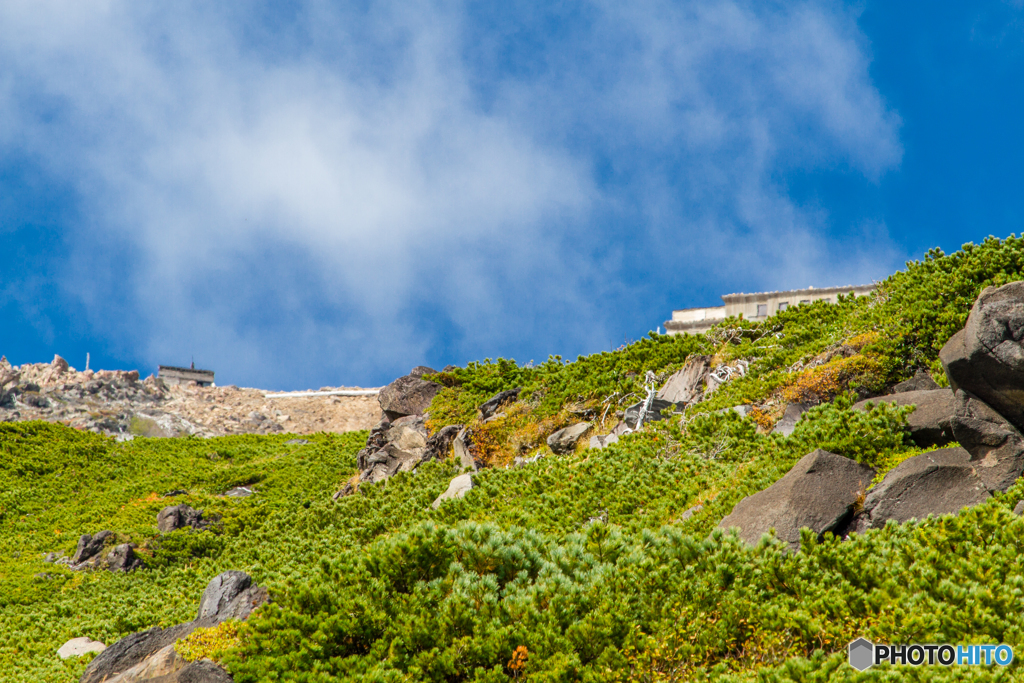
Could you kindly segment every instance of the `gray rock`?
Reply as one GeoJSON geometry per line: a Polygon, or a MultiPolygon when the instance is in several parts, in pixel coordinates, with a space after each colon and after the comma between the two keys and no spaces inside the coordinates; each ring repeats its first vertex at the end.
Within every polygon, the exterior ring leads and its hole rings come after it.
{"type": "Polygon", "coordinates": [[[228,619],[246,619],[256,607],[271,600],[265,588],[252,585],[250,577],[243,572],[229,571],[215,577],[207,587],[203,594],[197,619],[165,629],[157,627],[128,635],[101,652],[88,666],[80,679],[80,683],[102,683],[106,681],[122,683],[139,680],[150,680],[154,683],[222,683],[233,679],[208,660],[186,664],[174,650],[174,643],[199,627],[210,627],[228,619]]]}
{"type": "MultiPolygon", "coordinates": [[[[676,404],[670,402],[656,397],[652,402],[651,406],[644,418],[644,423],[663,420],[670,416],[671,411],[675,410],[676,404]]],[[[628,407],[624,414],[623,422],[631,429],[636,429],[640,411],[644,404],[644,400],[628,407]]]]}
{"type": "Polygon", "coordinates": [[[143,561],[134,554],[134,545],[127,543],[116,545],[105,558],[104,563],[109,570],[115,572],[117,571],[128,572],[144,566],[143,561]]]}
{"type": "Polygon", "coordinates": [[[949,443],[954,440],[954,436],[951,422],[955,411],[955,402],[952,390],[945,388],[928,390],[914,390],[863,400],[852,406],[856,410],[865,410],[868,403],[893,403],[899,406],[914,405],[915,409],[906,419],[912,440],[922,448],[949,443]]]}
{"type": "Polygon", "coordinates": [[[681,370],[671,375],[656,395],[657,399],[662,399],[670,403],[688,405],[698,401],[702,398],[704,384],[710,368],[708,356],[691,356],[681,370]]]}
{"type": "Polygon", "coordinates": [[[513,467],[521,467],[530,464],[532,464],[545,457],[545,452],[538,452],[534,455],[530,457],[515,456],[513,463],[513,467]]]}
{"type": "Polygon", "coordinates": [[[606,434],[608,435],[593,436],[590,438],[589,447],[593,449],[601,449],[613,443],[617,443],[619,440],[619,436],[615,434],[606,434]]]}
{"type": "Polygon", "coordinates": [[[799,403],[792,403],[787,405],[784,415],[775,426],[771,433],[789,437],[793,432],[797,423],[801,419],[803,414],[807,411],[808,407],[799,403]]]}
{"type": "Polygon", "coordinates": [[[922,370],[918,370],[912,378],[897,384],[892,388],[892,393],[899,393],[917,391],[923,391],[939,389],[939,385],[935,382],[927,371],[922,370]]]}
{"type": "Polygon", "coordinates": [[[432,399],[442,387],[442,385],[420,379],[422,375],[435,372],[429,368],[422,366],[414,369],[410,374],[397,379],[382,389],[378,396],[378,401],[386,417],[392,421],[405,416],[423,414],[427,409],[432,399]]]}
{"type": "Polygon", "coordinates": [[[432,504],[432,508],[436,510],[446,500],[461,498],[469,491],[473,488],[472,475],[467,473],[456,477],[451,481],[446,491],[441,494],[432,504]]]}
{"type": "Polygon", "coordinates": [[[209,659],[204,659],[198,661],[189,663],[177,673],[177,678],[176,683],[233,683],[234,680],[232,676],[209,659]]]}
{"type": "Polygon", "coordinates": [[[685,521],[702,511],[704,507],[703,504],[696,504],[685,511],[681,514],[678,520],[679,522],[685,521]]]}
{"type": "Polygon", "coordinates": [[[1016,505],[1013,510],[1013,514],[1019,516],[1024,514],[1024,500],[1020,500],[1016,505]]]}
{"type": "Polygon", "coordinates": [[[463,425],[447,425],[427,439],[426,445],[423,457],[423,461],[438,460],[442,460],[447,458],[452,453],[454,441],[458,434],[463,429],[463,425]]]}
{"type": "Polygon", "coordinates": [[[952,388],[965,390],[990,406],[1019,430],[1024,430],[1024,306],[1024,282],[1015,282],[999,287],[988,287],[980,295],[973,306],[964,329],[953,336],[939,353],[952,388]]]}
{"type": "Polygon", "coordinates": [[[102,652],[106,649],[106,645],[101,642],[93,640],[87,637],[79,637],[68,640],[57,651],[58,656],[62,659],[67,659],[71,657],[78,657],[90,653],[98,653],[102,652]]]}
{"type": "Polygon", "coordinates": [[[968,454],[963,448],[951,448],[929,452],[907,459],[886,475],[882,482],[873,488],[864,500],[863,513],[857,523],[857,530],[883,527],[888,520],[894,520],[901,523],[913,519],[923,519],[930,515],[953,514],[965,507],[983,502],[991,496],[984,483],[977,474],[968,454]]]}
{"type": "Polygon", "coordinates": [[[103,550],[105,542],[114,534],[109,530],[103,530],[94,535],[84,534],[80,537],[75,554],[72,558],[72,564],[77,565],[87,561],[98,555],[103,550]]]}
{"type": "Polygon", "coordinates": [[[587,422],[583,422],[559,430],[550,435],[547,439],[547,444],[554,453],[561,454],[569,453],[573,451],[577,443],[591,428],[591,423],[587,422]]]}
{"type": "Polygon", "coordinates": [[[968,452],[978,475],[990,491],[1004,491],[1016,481],[1024,470],[1024,436],[1002,416],[985,403],[961,388],[955,394],[955,411],[952,421],[952,431],[957,440],[968,452]]]}
{"type": "Polygon", "coordinates": [[[254,492],[252,488],[240,486],[227,490],[224,494],[224,496],[236,498],[243,498],[252,496],[254,492]]]}
{"type": "Polygon", "coordinates": [[[485,419],[489,418],[497,413],[500,409],[516,400],[522,388],[515,388],[497,394],[487,401],[478,407],[479,419],[485,419]]]}
{"type": "Polygon", "coordinates": [[[194,509],[185,503],[173,506],[167,506],[158,513],[157,520],[158,530],[162,533],[168,533],[175,530],[187,527],[199,529],[205,526],[202,516],[204,511],[194,509]]]}
{"type": "Polygon", "coordinates": [[[733,406],[715,411],[720,414],[724,414],[728,412],[733,412],[742,417],[748,416],[753,408],[752,406],[744,404],[745,405],[733,406]]]}
{"type": "Polygon", "coordinates": [[[309,445],[311,442],[308,440],[299,438],[297,439],[291,439],[284,442],[285,445],[293,445],[297,446],[302,445],[309,445]]]}
{"type": "Polygon", "coordinates": [[[459,460],[461,467],[475,471],[478,469],[474,455],[471,434],[469,428],[463,428],[457,434],[453,442],[453,449],[455,457],[459,460]]]}
{"type": "Polygon", "coordinates": [[[852,516],[855,504],[869,485],[874,475],[873,469],[841,456],[819,449],[804,456],[784,477],[768,488],[741,500],[718,525],[719,529],[739,528],[741,540],[754,546],[764,534],[774,528],[779,539],[788,544],[790,550],[799,550],[801,528],[808,528],[820,536],[826,532],[841,530],[852,516]]]}

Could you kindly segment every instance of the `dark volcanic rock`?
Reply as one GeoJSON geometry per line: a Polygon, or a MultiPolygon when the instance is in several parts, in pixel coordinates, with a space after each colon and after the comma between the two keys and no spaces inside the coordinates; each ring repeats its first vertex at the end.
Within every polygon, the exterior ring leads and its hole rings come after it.
{"type": "Polygon", "coordinates": [[[114,534],[108,530],[103,530],[94,535],[84,534],[80,537],[75,554],[72,559],[72,564],[77,565],[87,561],[93,558],[101,552],[107,539],[114,534]]]}
{"type": "Polygon", "coordinates": [[[868,403],[894,403],[899,406],[914,405],[915,409],[907,418],[908,429],[914,442],[922,448],[949,443],[954,440],[954,436],[951,422],[953,418],[955,403],[953,392],[947,388],[928,390],[915,390],[873,398],[858,402],[852,407],[856,410],[865,410],[868,403]]]}
{"type": "Polygon", "coordinates": [[[973,306],[964,329],[953,336],[941,350],[940,356],[952,388],[965,390],[990,406],[1019,430],[1024,429],[1024,328],[1024,282],[1015,282],[997,288],[989,287],[982,292],[973,306]]]}
{"type": "MultiPolygon", "coordinates": [[[[644,417],[644,423],[663,420],[670,416],[667,414],[663,414],[663,410],[671,412],[675,407],[675,404],[664,399],[654,398],[650,408],[644,417]]],[[[628,407],[625,411],[623,420],[629,428],[636,429],[640,411],[644,404],[644,400],[628,407]]]]}
{"type": "Polygon", "coordinates": [[[873,488],[865,499],[863,513],[858,517],[855,530],[883,527],[888,520],[894,520],[901,523],[913,519],[923,519],[932,514],[936,515],[956,513],[964,507],[978,504],[988,499],[990,494],[965,450],[960,447],[929,452],[907,459],[886,475],[882,482],[873,488]]]}
{"type": "Polygon", "coordinates": [[[438,460],[444,459],[452,452],[454,440],[463,427],[463,425],[447,425],[427,439],[425,451],[423,457],[423,461],[438,460]]]}
{"type": "Polygon", "coordinates": [[[158,513],[157,520],[158,530],[164,534],[187,526],[195,529],[201,529],[205,524],[202,518],[203,511],[194,509],[185,503],[173,506],[167,506],[158,513]]]}
{"type": "MultiPolygon", "coordinates": [[[[152,673],[146,679],[158,683],[222,683],[232,680],[231,676],[208,660],[186,663],[172,650],[176,641],[187,636],[196,628],[213,626],[228,619],[245,620],[256,607],[271,600],[265,588],[253,585],[250,577],[243,572],[227,571],[211,580],[202,596],[198,615],[195,620],[165,629],[155,628],[131,634],[108,647],[90,663],[80,679],[80,683],[103,683],[135,667],[161,671],[155,679],[152,673]]],[[[133,675],[130,680],[137,680],[133,675]]]]}
{"type": "Polygon", "coordinates": [[[955,411],[952,421],[952,431],[958,442],[967,450],[977,473],[990,491],[1004,491],[1015,482],[1024,470],[1024,436],[1002,416],[984,402],[962,389],[957,391],[955,401],[955,411]]]}
{"type": "Polygon", "coordinates": [[[774,528],[779,539],[787,543],[791,550],[799,549],[801,528],[807,527],[819,535],[844,528],[851,517],[857,500],[869,486],[874,474],[873,469],[841,456],[819,449],[806,455],[780,480],[765,490],[742,499],[718,525],[719,529],[740,528],[740,538],[750,545],[756,544],[763,534],[774,528]]]}
{"type": "Polygon", "coordinates": [[[492,416],[505,406],[515,401],[520,393],[521,388],[515,388],[497,394],[487,401],[478,407],[479,415],[479,419],[486,419],[492,416]]]}
{"type": "Polygon", "coordinates": [[[144,566],[143,561],[135,555],[133,544],[126,543],[115,546],[105,558],[104,563],[110,571],[120,571],[127,572],[144,566]]]}
{"type": "Polygon", "coordinates": [[[436,372],[428,368],[422,366],[413,369],[410,374],[397,379],[383,389],[377,397],[382,410],[389,420],[393,421],[402,416],[423,414],[442,385],[420,379],[425,374],[436,372]]]}

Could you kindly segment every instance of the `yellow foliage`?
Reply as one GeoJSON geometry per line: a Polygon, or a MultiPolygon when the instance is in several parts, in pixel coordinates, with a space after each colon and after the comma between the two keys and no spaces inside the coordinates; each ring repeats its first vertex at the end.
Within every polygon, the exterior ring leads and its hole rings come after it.
{"type": "Polygon", "coordinates": [[[783,398],[790,403],[816,404],[828,401],[847,389],[851,381],[856,380],[862,385],[873,388],[881,381],[882,371],[880,364],[874,359],[861,354],[836,358],[820,366],[806,370],[798,374],[782,391],[783,398]]]}
{"type": "Polygon", "coordinates": [[[191,662],[206,658],[215,660],[226,650],[238,645],[241,641],[241,635],[239,629],[241,622],[233,619],[222,622],[214,627],[204,628],[198,628],[185,638],[177,641],[174,646],[177,653],[184,659],[191,662]]]}

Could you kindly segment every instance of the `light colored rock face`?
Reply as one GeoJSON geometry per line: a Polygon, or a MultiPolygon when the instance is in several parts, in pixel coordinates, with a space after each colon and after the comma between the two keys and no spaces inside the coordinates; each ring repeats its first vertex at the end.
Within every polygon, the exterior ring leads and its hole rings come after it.
{"type": "Polygon", "coordinates": [[[445,500],[455,499],[464,497],[473,487],[472,478],[472,474],[463,474],[453,479],[450,483],[448,489],[437,498],[432,504],[432,509],[438,509],[445,500]]]}
{"type": "Polygon", "coordinates": [[[453,444],[453,449],[455,457],[459,460],[461,466],[465,469],[469,469],[475,471],[478,469],[469,447],[468,438],[469,440],[467,428],[463,428],[454,439],[453,444]]]}
{"type": "MultiPolygon", "coordinates": [[[[381,411],[376,396],[334,396],[267,398],[262,390],[228,387],[168,386],[156,379],[139,380],[138,371],[77,371],[60,358],[51,363],[27,364],[15,368],[6,362],[0,363],[0,421],[40,420],[63,423],[78,429],[100,432],[124,438],[135,436],[163,437],[188,435],[217,436],[230,434],[291,432],[295,433],[338,432],[369,429],[380,419],[381,411]]],[[[356,387],[324,387],[322,389],[352,389],[356,387]]]]}
{"type": "Polygon", "coordinates": [[[57,651],[58,656],[62,659],[67,659],[71,657],[78,657],[90,653],[99,653],[105,650],[106,646],[101,642],[93,640],[87,637],[78,637],[70,640],[63,644],[57,651]]]}
{"type": "Polygon", "coordinates": [[[159,677],[170,677],[188,664],[175,650],[173,644],[166,646],[133,667],[106,681],[103,683],[135,683],[155,679],[159,677]]]}
{"type": "Polygon", "coordinates": [[[692,404],[700,400],[703,394],[705,381],[710,368],[708,358],[704,356],[696,356],[687,361],[683,369],[671,375],[655,396],[672,403],[692,404]]]}
{"type": "Polygon", "coordinates": [[[783,416],[775,426],[772,431],[773,434],[779,434],[783,436],[790,436],[793,432],[797,423],[807,409],[803,404],[793,403],[788,405],[783,416]]]}
{"type": "Polygon", "coordinates": [[[577,442],[591,429],[591,423],[584,422],[556,431],[548,437],[547,443],[553,452],[560,454],[568,453],[575,449],[577,442]]]}
{"type": "Polygon", "coordinates": [[[874,475],[873,469],[841,456],[819,449],[805,456],[780,480],[768,488],[741,500],[717,527],[725,530],[738,526],[742,540],[751,545],[756,544],[763,534],[774,528],[779,539],[787,543],[791,550],[799,549],[801,528],[808,528],[820,535],[827,531],[837,531],[851,516],[857,499],[864,494],[874,475]]]}

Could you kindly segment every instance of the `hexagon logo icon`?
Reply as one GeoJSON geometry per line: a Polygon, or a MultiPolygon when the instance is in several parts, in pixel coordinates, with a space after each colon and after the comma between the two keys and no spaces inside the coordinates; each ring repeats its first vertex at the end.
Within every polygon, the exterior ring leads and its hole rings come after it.
{"type": "Polygon", "coordinates": [[[863,638],[859,638],[848,645],[849,663],[851,666],[859,671],[863,671],[869,668],[873,665],[874,646],[871,642],[863,638]]]}

